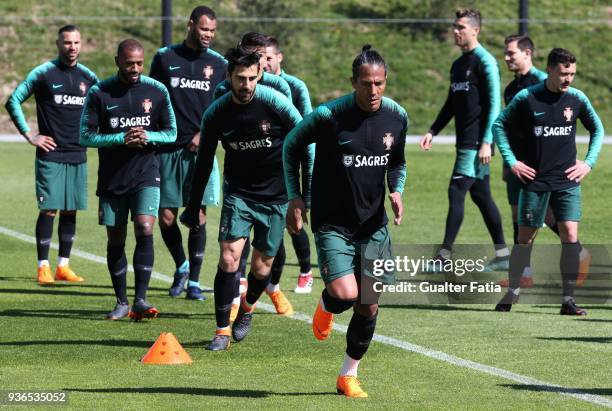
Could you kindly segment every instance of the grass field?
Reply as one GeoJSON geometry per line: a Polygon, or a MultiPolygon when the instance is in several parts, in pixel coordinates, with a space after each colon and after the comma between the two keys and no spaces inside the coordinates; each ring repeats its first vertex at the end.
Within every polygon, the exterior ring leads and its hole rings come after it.
{"type": "MultiPolygon", "coordinates": [[[[176,409],[195,408],[218,409],[563,409],[596,409],[612,405],[612,305],[590,306],[587,318],[559,317],[557,305],[519,305],[508,315],[491,312],[492,305],[416,306],[408,298],[402,307],[382,307],[376,334],[391,338],[373,343],[360,368],[360,376],[371,398],[355,402],[336,396],[334,386],[345,344],[345,334],[336,330],[327,342],[316,342],[305,319],[312,314],[322,286],[316,271],[315,291],[309,295],[287,294],[299,315],[289,320],[258,309],[251,336],[226,352],[213,353],[203,350],[215,330],[212,297],[201,303],[167,297],[168,282],[153,278],[148,298],[162,311],[158,319],[140,323],[103,321],[103,316],[115,303],[105,264],[73,255],[71,266],[88,280],[83,285],[59,285],[43,288],[34,283],[35,245],[0,232],[0,390],[67,390],[71,409],[176,409]],[[191,366],[145,366],[138,361],[161,332],[173,332],[195,361],[191,366]],[[563,387],[552,389],[547,383],[563,387]]],[[[441,240],[446,209],[446,187],[451,167],[452,146],[437,146],[432,153],[420,153],[413,145],[407,149],[408,179],[404,200],[408,208],[403,226],[391,228],[394,243],[435,243],[441,240]]],[[[33,236],[36,215],[33,181],[33,151],[31,145],[6,143],[0,146],[0,227],[33,236]]],[[[584,243],[610,243],[609,194],[612,183],[612,163],[609,146],[604,146],[598,165],[584,183],[582,238],[584,243]]],[[[94,195],[97,155],[90,150],[90,210],[79,215],[75,249],[105,257],[105,233],[97,223],[97,199],[94,195]]],[[[201,282],[210,287],[218,254],[216,240],[218,209],[210,210],[208,241],[201,282]]],[[[474,205],[469,202],[459,243],[489,243],[488,236],[474,205]]],[[[168,275],[173,273],[173,264],[156,230],[156,271],[168,275]]],[[[495,198],[505,218],[509,216],[496,157],[492,177],[495,198]]],[[[297,272],[293,251],[288,249],[288,265],[281,285],[287,290],[294,288],[297,272]]],[[[540,242],[555,243],[554,235],[542,231],[540,242]]],[[[350,318],[348,312],[337,318],[337,324],[347,324],[350,318]]],[[[128,239],[128,259],[133,249],[133,239],[128,239]]],[[[57,251],[50,252],[54,263],[57,251]]]]}

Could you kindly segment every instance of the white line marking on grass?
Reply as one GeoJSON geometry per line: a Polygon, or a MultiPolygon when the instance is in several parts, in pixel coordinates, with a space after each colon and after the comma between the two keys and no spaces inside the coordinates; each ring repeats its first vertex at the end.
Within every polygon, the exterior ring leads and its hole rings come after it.
{"type": "MultiPolygon", "coordinates": [[[[380,343],[423,355],[427,357],[452,364],[457,366],[474,370],[487,374],[526,385],[536,386],[542,390],[563,395],[594,404],[612,408],[612,400],[605,397],[582,392],[578,389],[568,388],[511,372],[503,369],[467,360],[446,353],[375,333],[373,340],[380,343]]],[[[29,243],[36,244],[36,238],[31,236],[0,226],[0,233],[29,243]]],[[[71,254],[95,262],[106,264],[106,258],[73,248],[71,254]]],[[[289,318],[307,323],[312,323],[312,317],[297,312],[289,318]]],[[[152,277],[170,284],[173,278],[158,272],[153,272],[152,277]]],[[[274,305],[258,302],[258,307],[268,312],[275,313],[274,305]]],[[[342,333],[347,333],[347,325],[334,323],[333,329],[342,333]]],[[[57,243],[51,243],[52,249],[58,249],[57,243]]],[[[128,270],[133,271],[133,266],[129,265],[128,270]]],[[[203,288],[208,291],[213,291],[209,288],[203,288]]]]}

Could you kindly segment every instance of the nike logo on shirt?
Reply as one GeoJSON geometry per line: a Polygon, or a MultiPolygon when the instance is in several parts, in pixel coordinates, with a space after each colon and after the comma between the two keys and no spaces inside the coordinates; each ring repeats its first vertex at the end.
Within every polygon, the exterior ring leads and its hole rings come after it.
{"type": "Polygon", "coordinates": [[[182,67],[178,66],[174,66],[170,65],[169,68],[170,71],[173,71],[182,67]]]}
{"type": "Polygon", "coordinates": [[[344,145],[349,143],[353,141],[351,140],[347,140],[349,141],[338,141],[339,146],[340,145],[344,145]]]}
{"type": "Polygon", "coordinates": [[[63,86],[62,84],[54,84],[52,85],[53,89],[55,89],[59,88],[63,86]]]}
{"type": "Polygon", "coordinates": [[[545,114],[545,112],[534,112],[534,115],[535,117],[540,116],[545,114]]]}
{"type": "Polygon", "coordinates": [[[109,111],[114,109],[118,107],[118,105],[110,106],[107,105],[106,108],[107,111],[109,111]]]}

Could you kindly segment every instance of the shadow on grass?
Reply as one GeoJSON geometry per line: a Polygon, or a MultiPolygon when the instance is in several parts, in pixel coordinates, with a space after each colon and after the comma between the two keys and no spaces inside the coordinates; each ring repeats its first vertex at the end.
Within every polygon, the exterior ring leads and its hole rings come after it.
{"type": "MultiPolygon", "coordinates": [[[[59,346],[63,345],[72,346],[82,345],[89,346],[114,347],[131,348],[141,348],[146,349],[150,348],[154,341],[145,340],[103,339],[98,339],[96,340],[45,340],[23,341],[6,341],[0,342],[0,346],[21,346],[23,347],[45,345],[54,346],[59,346]]],[[[204,340],[200,341],[182,341],[181,344],[184,348],[197,349],[203,348],[209,344],[211,340],[204,340]]]]}
{"type": "Polygon", "coordinates": [[[575,394],[609,395],[612,395],[612,388],[577,388],[557,387],[541,385],[535,385],[507,384],[501,384],[498,386],[524,391],[549,392],[575,394]]]}
{"type": "MultiPolygon", "coordinates": [[[[76,310],[66,309],[54,310],[50,309],[36,310],[28,310],[10,309],[8,310],[0,311],[0,317],[22,317],[45,318],[56,318],[70,320],[78,319],[89,320],[98,320],[107,321],[106,316],[108,311],[104,310],[76,310]]],[[[202,319],[214,317],[214,313],[203,313],[191,314],[171,312],[166,312],[162,311],[159,316],[161,318],[186,319],[202,319]]]]}
{"type": "Polygon", "coordinates": [[[422,305],[406,304],[402,305],[386,304],[381,304],[378,308],[393,309],[412,309],[416,310],[439,311],[464,311],[487,312],[493,312],[493,305],[487,305],[487,308],[471,307],[458,306],[450,305],[422,305]]]}
{"type": "Polygon", "coordinates": [[[251,398],[266,398],[273,395],[284,396],[306,396],[337,395],[333,392],[275,392],[264,390],[209,388],[169,387],[138,387],[130,388],[123,387],[119,388],[108,388],[90,389],[68,388],[63,388],[63,390],[74,392],[97,393],[104,393],[115,394],[119,393],[134,394],[174,394],[221,397],[233,397],[238,398],[242,397],[251,398]]]}
{"type": "Polygon", "coordinates": [[[610,337],[536,337],[540,340],[557,341],[568,341],[581,342],[604,343],[612,343],[612,336],[610,337]]]}
{"type": "Polygon", "coordinates": [[[22,295],[27,294],[34,294],[51,295],[66,296],[70,295],[87,297],[92,296],[108,296],[113,294],[112,293],[108,293],[76,291],[77,287],[76,286],[56,285],[48,285],[33,289],[21,288],[16,289],[6,288],[0,288],[0,294],[18,294],[22,295]]]}

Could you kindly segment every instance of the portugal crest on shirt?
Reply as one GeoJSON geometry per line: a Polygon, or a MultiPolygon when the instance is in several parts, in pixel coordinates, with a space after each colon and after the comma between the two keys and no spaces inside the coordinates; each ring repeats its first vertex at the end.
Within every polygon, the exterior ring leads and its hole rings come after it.
{"type": "Polygon", "coordinates": [[[543,131],[543,127],[541,126],[535,126],[534,128],[534,132],[535,136],[539,137],[541,136],[543,131]]]}
{"type": "Polygon", "coordinates": [[[346,167],[350,167],[353,163],[354,156],[352,155],[343,154],[343,165],[346,167]]]}
{"type": "Polygon", "coordinates": [[[118,126],[119,122],[119,118],[117,117],[113,117],[109,119],[110,125],[112,128],[116,128],[118,126]]]}
{"type": "Polygon", "coordinates": [[[203,72],[204,76],[206,79],[210,79],[212,76],[214,72],[213,68],[209,65],[208,65],[204,67],[203,72]]]}
{"type": "Polygon", "coordinates": [[[152,109],[152,102],[150,99],[146,99],[142,102],[142,106],[144,110],[145,114],[149,114],[151,109],[152,109]]]}
{"type": "Polygon", "coordinates": [[[86,84],[84,82],[80,82],[79,86],[80,92],[81,90],[82,95],[85,95],[87,90],[86,84]]]}
{"type": "Polygon", "coordinates": [[[572,121],[573,113],[573,109],[572,111],[571,107],[565,107],[563,113],[564,116],[567,122],[571,122],[572,121]]]}
{"type": "Polygon", "coordinates": [[[394,141],[394,136],[390,133],[385,133],[385,134],[383,137],[383,143],[385,147],[385,151],[387,151],[391,150],[391,147],[394,141]]]}
{"type": "Polygon", "coordinates": [[[261,130],[262,134],[267,135],[269,134],[271,130],[271,126],[270,122],[266,120],[262,120],[259,125],[261,130]]]}

